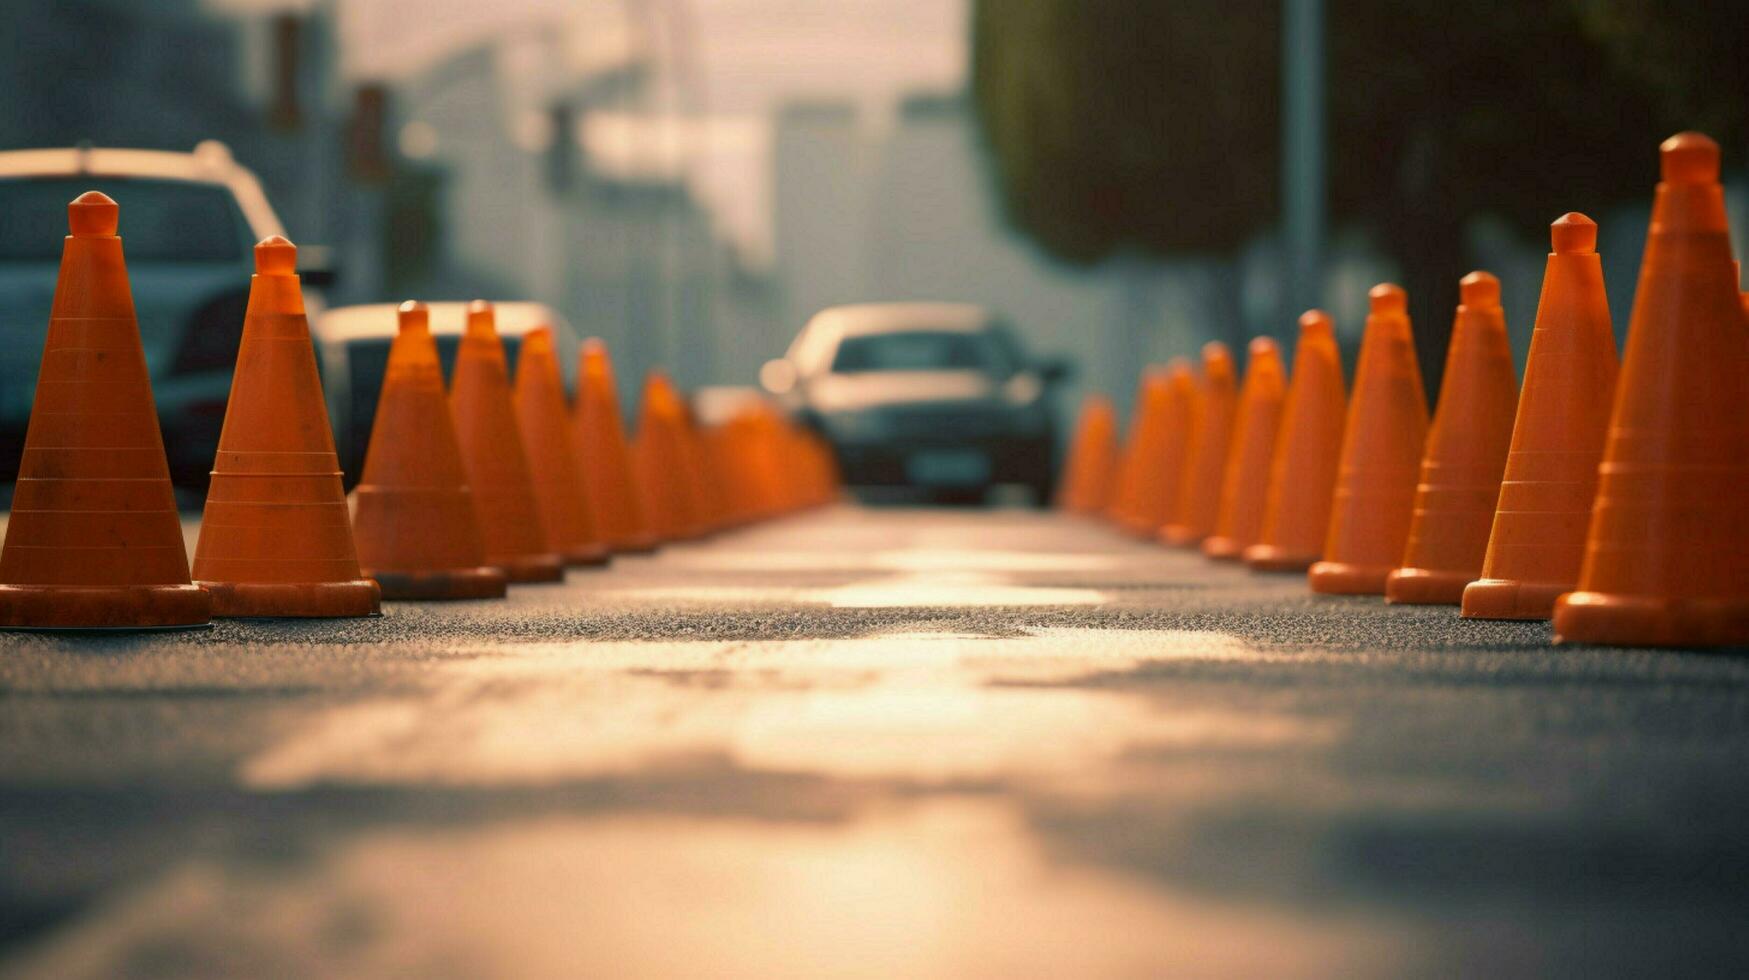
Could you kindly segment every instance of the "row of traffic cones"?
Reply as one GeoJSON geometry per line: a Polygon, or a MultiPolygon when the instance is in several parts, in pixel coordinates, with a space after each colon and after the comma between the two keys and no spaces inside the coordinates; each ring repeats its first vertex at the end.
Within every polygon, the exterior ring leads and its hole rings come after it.
{"type": "Polygon", "coordinates": [[[610,361],[599,340],[583,346],[578,398],[568,405],[550,328],[525,336],[513,384],[490,303],[471,303],[452,384],[446,391],[425,305],[402,304],[353,516],[345,497],[305,314],[294,245],[278,235],[259,242],[238,358],[191,573],[181,535],[118,231],[119,207],[103,194],[91,191],[71,203],[60,276],[0,567],[0,628],[141,628],[198,625],[214,617],[350,617],[376,614],[382,599],[475,599],[505,596],[509,582],[559,581],[567,566],[604,566],[614,553],[648,552],[658,545],[828,502],[838,489],[827,448],[762,402],[706,432],[696,425],[678,391],[659,373],[649,377],[637,439],[628,446],[621,427],[610,361]]]}
{"type": "Polygon", "coordinates": [[[1739,294],[1720,187],[1718,146],[1703,134],[1685,133],[1668,139],[1620,377],[1593,221],[1575,212],[1556,220],[1521,396],[1513,370],[1497,278],[1479,271],[1463,278],[1436,414],[1428,418],[1403,289],[1387,283],[1373,288],[1352,395],[1346,395],[1329,316],[1315,309],[1302,316],[1291,381],[1283,384],[1280,354],[1268,340],[1253,342],[1243,385],[1235,399],[1230,355],[1220,343],[1205,346],[1200,376],[1182,358],[1144,375],[1128,443],[1119,450],[1115,411],[1103,397],[1088,400],[1069,454],[1060,506],[1223,559],[1241,559],[1257,571],[1304,572],[1314,593],[1382,596],[1394,603],[1458,605],[1468,618],[1553,619],[1557,641],[1652,646],[1749,646],[1749,401],[1749,293],[1739,294]]]}

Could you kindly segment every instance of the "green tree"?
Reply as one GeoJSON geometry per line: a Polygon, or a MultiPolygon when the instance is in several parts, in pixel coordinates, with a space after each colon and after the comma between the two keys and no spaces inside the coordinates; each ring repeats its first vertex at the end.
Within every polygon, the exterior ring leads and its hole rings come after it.
{"type": "MultiPolygon", "coordinates": [[[[1600,211],[1619,201],[1643,198],[1655,178],[1657,141],[1681,128],[1703,128],[1728,146],[1744,145],[1740,94],[1749,89],[1749,22],[1736,2],[1702,0],[1676,5],[1648,0],[1554,0],[1473,5],[1414,0],[1327,0],[1330,207],[1334,221],[1365,227],[1404,270],[1425,378],[1436,391],[1459,277],[1468,271],[1462,235],[1466,218],[1493,212],[1534,241],[1556,215],[1569,210],[1600,211]]],[[[1126,247],[1162,253],[1227,251],[1278,220],[1280,0],[976,0],[973,17],[973,92],[1001,198],[1010,222],[1062,260],[1088,264],[1126,247]]]]}

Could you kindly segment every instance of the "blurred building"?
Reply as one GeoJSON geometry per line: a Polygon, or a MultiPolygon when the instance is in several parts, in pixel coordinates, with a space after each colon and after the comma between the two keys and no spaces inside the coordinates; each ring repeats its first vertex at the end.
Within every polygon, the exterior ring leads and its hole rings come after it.
{"type": "Polygon", "coordinates": [[[850,103],[793,105],[778,113],[774,138],[775,242],[787,321],[797,326],[823,306],[844,302],[911,299],[960,300],[983,304],[1010,317],[1037,354],[1067,356],[1078,366],[1065,406],[1082,390],[1103,390],[1126,399],[1135,386],[1137,365],[1188,350],[1217,335],[1236,340],[1241,331],[1234,317],[1222,312],[1232,263],[1210,260],[1164,264],[1134,258],[1089,269],[1068,267],[1045,258],[1004,226],[992,196],[970,106],[959,95],[928,95],[905,99],[891,120],[870,119],[850,103]]]}

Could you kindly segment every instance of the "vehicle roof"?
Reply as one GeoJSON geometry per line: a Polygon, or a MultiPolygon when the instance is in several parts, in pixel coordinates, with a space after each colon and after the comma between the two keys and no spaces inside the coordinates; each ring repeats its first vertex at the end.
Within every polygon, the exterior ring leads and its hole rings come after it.
{"type": "Polygon", "coordinates": [[[0,179],[18,179],[87,176],[105,178],[172,180],[216,184],[230,188],[252,231],[259,238],[285,232],[252,171],[236,162],[225,145],[209,139],[190,152],[100,147],[43,148],[0,151],[0,179]]]}
{"type": "Polygon", "coordinates": [[[988,310],[975,304],[947,302],[890,302],[845,305],[830,307],[814,315],[793,342],[787,356],[805,376],[826,370],[840,342],[847,337],[918,331],[964,333],[974,333],[989,329],[995,320],[988,310]]]}
{"type": "Polygon", "coordinates": [[[830,329],[842,336],[923,330],[945,332],[975,332],[989,327],[994,319],[988,310],[975,304],[951,302],[895,302],[844,305],[824,309],[810,320],[808,329],[830,329]]]}
{"type": "MultiPolygon", "coordinates": [[[[327,338],[339,341],[391,337],[398,331],[397,303],[376,303],[329,308],[318,317],[318,330],[327,338]]],[[[517,301],[494,302],[496,327],[501,335],[519,336],[539,326],[549,326],[558,332],[570,332],[570,325],[557,311],[541,303],[517,301]]],[[[437,301],[428,304],[431,332],[436,335],[460,335],[465,329],[467,303],[459,301],[437,301]]]]}

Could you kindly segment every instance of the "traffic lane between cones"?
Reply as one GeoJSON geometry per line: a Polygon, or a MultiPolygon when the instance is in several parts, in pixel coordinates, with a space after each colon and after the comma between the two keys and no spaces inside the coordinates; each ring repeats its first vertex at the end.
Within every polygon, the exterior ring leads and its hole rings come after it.
{"type": "Polygon", "coordinates": [[[8,637],[1,662],[0,835],[17,841],[8,921],[43,921],[12,945],[13,964],[75,975],[133,967],[166,944],[191,957],[228,949],[243,967],[315,958],[356,965],[463,949],[491,967],[538,972],[556,954],[537,914],[520,924],[492,911],[536,890],[557,914],[625,902],[623,961],[722,956],[766,974],[818,964],[802,954],[891,931],[940,937],[918,960],[877,956],[877,965],[935,975],[1005,955],[984,915],[1100,939],[1019,947],[1063,972],[1100,968],[1110,948],[1159,969],[1189,949],[1230,973],[1292,971],[1255,950],[1293,949],[1312,975],[1401,973],[1423,963],[1471,971],[1523,963],[1492,939],[1509,926],[1546,944],[1535,953],[1619,969],[1647,960],[1680,930],[1691,949],[1723,956],[1733,948],[1713,927],[1746,866],[1738,838],[1749,666],[1734,658],[1549,648],[1547,624],[1461,622],[1454,611],[1308,596],[1299,576],[1260,576],[1133,540],[1083,520],[1026,513],[839,509],[676,546],[555,585],[513,587],[509,601],[457,605],[388,603],[380,621],[220,623],[201,633],[125,638],[8,637]],[[804,916],[794,943],[748,946],[743,929],[648,926],[698,920],[697,892],[729,888],[733,907],[785,911],[856,906],[855,917],[804,916]],[[432,875],[494,900],[433,904],[419,877],[432,875]],[[257,929],[219,927],[213,908],[261,908],[257,929]],[[560,872],[597,867],[617,853],[625,874],[560,872]],[[1706,786],[1708,808],[1683,805],[1706,786]]]}

